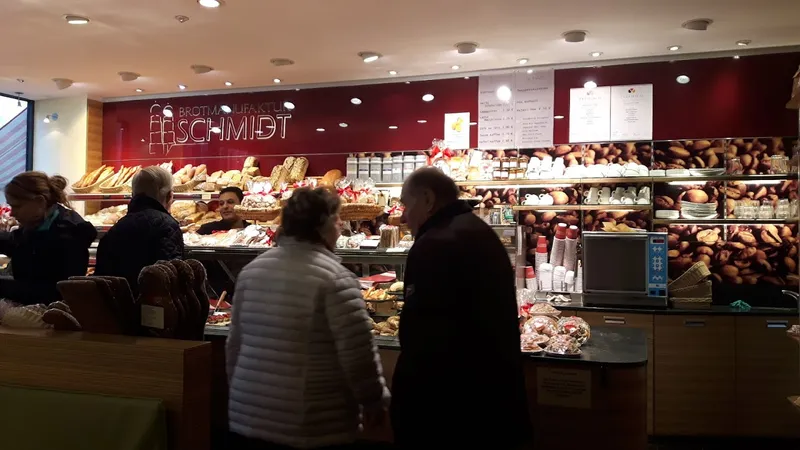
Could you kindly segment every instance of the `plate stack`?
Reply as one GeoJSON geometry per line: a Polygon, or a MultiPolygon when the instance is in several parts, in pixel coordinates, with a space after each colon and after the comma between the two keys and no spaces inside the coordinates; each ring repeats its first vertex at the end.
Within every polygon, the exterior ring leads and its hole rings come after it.
{"type": "Polygon", "coordinates": [[[726,170],[725,168],[704,168],[700,169],[689,169],[689,173],[693,176],[720,176],[725,174],[726,170]]]}
{"type": "Polygon", "coordinates": [[[718,217],[717,210],[717,202],[709,203],[695,203],[687,201],[681,201],[681,217],[688,219],[701,220],[710,219],[714,219],[718,217]]]}

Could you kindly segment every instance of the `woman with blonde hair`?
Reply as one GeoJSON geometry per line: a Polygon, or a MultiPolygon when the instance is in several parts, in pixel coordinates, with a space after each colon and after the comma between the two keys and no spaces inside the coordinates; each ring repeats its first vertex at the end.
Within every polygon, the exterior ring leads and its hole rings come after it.
{"type": "Polygon", "coordinates": [[[47,303],[60,299],[56,286],[58,281],[66,280],[71,276],[85,276],[87,272],[90,246],[97,234],[95,228],[70,207],[64,191],[68,181],[58,175],[49,177],[43,172],[29,171],[15,176],[5,187],[5,195],[13,216],[19,223],[19,228],[11,232],[0,233],[0,252],[11,258],[13,281],[0,285],[0,296],[24,304],[47,303]]]}
{"type": "Polygon", "coordinates": [[[230,448],[240,450],[346,448],[355,442],[359,434],[359,412],[370,426],[381,422],[389,399],[376,346],[371,333],[371,324],[357,281],[333,252],[341,228],[339,196],[322,188],[295,190],[282,212],[282,220],[276,248],[262,254],[245,267],[238,277],[226,353],[230,389],[228,413],[232,441],[230,448]]]}

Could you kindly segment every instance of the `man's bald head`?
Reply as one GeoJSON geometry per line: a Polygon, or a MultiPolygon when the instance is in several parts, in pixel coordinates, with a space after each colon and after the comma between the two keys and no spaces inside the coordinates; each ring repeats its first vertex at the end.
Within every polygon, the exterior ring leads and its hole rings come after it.
{"type": "Polygon", "coordinates": [[[401,201],[405,207],[403,219],[409,226],[413,234],[417,234],[421,226],[434,214],[442,208],[458,200],[459,190],[453,180],[436,168],[423,168],[415,171],[408,177],[404,183],[401,196],[401,201]]]}
{"type": "Polygon", "coordinates": [[[459,194],[459,189],[453,180],[438,169],[431,167],[417,169],[404,181],[403,192],[407,192],[416,195],[426,190],[430,192],[433,196],[437,205],[441,206],[449,204],[458,200],[459,194]]]}

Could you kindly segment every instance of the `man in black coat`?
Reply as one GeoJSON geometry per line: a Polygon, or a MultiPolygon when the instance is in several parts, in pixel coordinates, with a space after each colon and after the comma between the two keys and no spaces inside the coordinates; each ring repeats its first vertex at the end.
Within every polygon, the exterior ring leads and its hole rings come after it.
{"type": "Polygon", "coordinates": [[[160,260],[182,259],[184,250],[183,237],[178,223],[168,212],[173,199],[171,174],[160,167],[153,166],[143,169],[134,176],[132,183],[133,197],[129,204],[127,215],[118,221],[99,242],[95,275],[124,277],[128,280],[134,295],[138,295],[138,276],[143,268],[160,260]]]}
{"type": "Polygon", "coordinates": [[[509,256],[494,231],[474,213],[467,203],[458,200],[458,189],[452,180],[436,169],[428,168],[415,171],[404,184],[401,199],[405,207],[404,218],[415,237],[415,242],[408,255],[405,277],[405,302],[399,332],[401,351],[394,373],[391,418],[397,444],[404,448],[453,448],[470,447],[502,450],[521,448],[530,441],[530,427],[521,357],[514,275],[509,256]]]}

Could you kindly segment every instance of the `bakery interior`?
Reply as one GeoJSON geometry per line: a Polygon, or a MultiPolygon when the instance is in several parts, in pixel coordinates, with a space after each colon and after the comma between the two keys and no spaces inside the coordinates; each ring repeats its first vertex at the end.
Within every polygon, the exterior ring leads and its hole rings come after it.
{"type": "MultiPolygon", "coordinates": [[[[797,248],[800,228],[800,35],[795,31],[800,2],[675,2],[665,4],[612,0],[601,9],[587,0],[545,7],[518,0],[462,6],[438,0],[421,6],[351,0],[321,3],[302,0],[283,5],[249,0],[158,2],[43,0],[5,5],[0,24],[7,45],[0,53],[0,186],[25,169],[66,176],[71,205],[96,227],[99,238],[127,212],[132,177],[144,166],[159,165],[173,173],[175,200],[170,212],[182,227],[186,261],[206,267],[207,281],[195,276],[185,289],[202,292],[209,307],[188,318],[182,333],[142,334],[142,326],[121,323],[108,305],[116,301],[113,289],[64,290],[65,301],[96,305],[69,328],[44,321],[47,305],[7,309],[0,319],[0,417],[11,417],[5,427],[23,426],[20,416],[61,404],[49,413],[61,440],[79,439],[89,414],[109,428],[125,426],[134,448],[217,449],[227,424],[224,352],[236,273],[273,245],[282,206],[297,187],[326,185],[339,191],[346,228],[335,251],[360,282],[388,380],[399,355],[397,333],[402,324],[404,263],[414,240],[401,219],[400,187],[417,168],[435,166],[455,179],[463,198],[497,232],[515,268],[526,383],[538,448],[565,444],[619,449],[796,448],[800,441],[800,264],[797,248]],[[236,212],[248,227],[201,236],[200,226],[220,220],[220,190],[232,185],[246,193],[236,212]],[[299,37],[297,26],[316,29],[324,39],[299,37]]],[[[52,444],[46,436],[18,436],[12,449],[52,444]]],[[[17,226],[5,204],[0,213],[2,232],[17,226]]],[[[79,448],[123,448],[111,438],[79,448]]],[[[480,282],[480,274],[466,274],[451,283],[480,282]]],[[[2,277],[9,277],[8,258],[4,258],[2,277]]]]}

